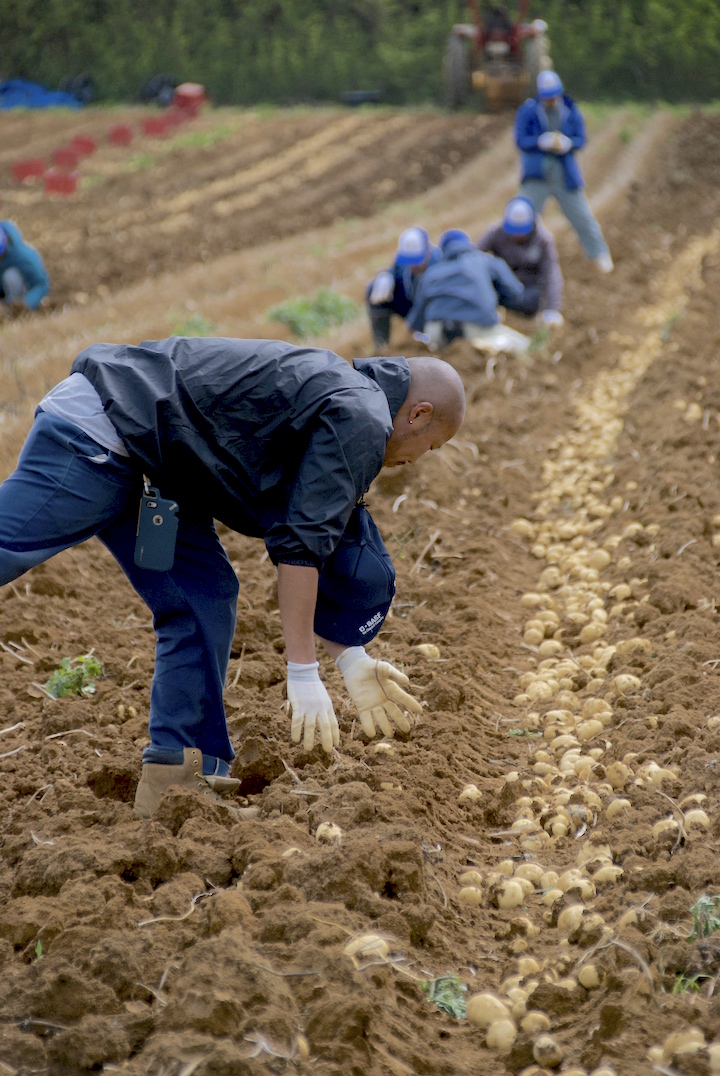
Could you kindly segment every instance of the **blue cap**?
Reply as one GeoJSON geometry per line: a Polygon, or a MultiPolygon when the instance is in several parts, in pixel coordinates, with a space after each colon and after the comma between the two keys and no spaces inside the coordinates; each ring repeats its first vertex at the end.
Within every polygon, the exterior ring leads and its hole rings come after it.
{"type": "Polygon", "coordinates": [[[8,244],[8,236],[6,231],[0,226],[0,257],[4,254],[8,244]]]}
{"type": "Polygon", "coordinates": [[[422,227],[412,227],[402,232],[399,238],[397,252],[395,261],[397,265],[402,267],[420,265],[426,260],[430,249],[430,241],[428,232],[422,227]]]}
{"type": "Polygon", "coordinates": [[[464,241],[471,245],[472,243],[469,236],[463,231],[459,229],[448,229],[440,236],[439,243],[440,249],[444,252],[447,245],[455,241],[464,241]]]}
{"type": "Polygon", "coordinates": [[[321,637],[347,646],[363,645],[377,635],[386,617],[395,593],[395,571],[390,557],[372,517],[364,506],[358,505],[354,510],[340,543],[325,563],[319,577],[318,592],[313,629],[321,637]]]}
{"type": "Polygon", "coordinates": [[[503,222],[503,229],[506,234],[513,236],[522,237],[530,235],[535,225],[535,210],[532,202],[526,196],[517,196],[510,200],[506,207],[503,222]]]}
{"type": "Polygon", "coordinates": [[[554,70],[544,70],[539,73],[537,77],[537,91],[538,95],[541,99],[545,99],[561,95],[563,94],[563,85],[561,79],[554,70]]]}

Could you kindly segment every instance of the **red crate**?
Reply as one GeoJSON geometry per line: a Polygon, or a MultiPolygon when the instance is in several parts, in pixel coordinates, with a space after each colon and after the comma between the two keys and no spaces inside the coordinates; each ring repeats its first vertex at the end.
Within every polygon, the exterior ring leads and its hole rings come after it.
{"type": "Polygon", "coordinates": [[[52,159],[54,165],[58,168],[64,169],[72,171],[78,166],[78,154],[72,149],[68,147],[61,147],[53,152],[52,159]]]}
{"type": "Polygon", "coordinates": [[[208,100],[205,87],[201,84],[187,82],[178,86],[175,91],[172,104],[176,109],[180,109],[186,114],[187,118],[192,118],[196,116],[202,107],[208,100]]]}
{"type": "Polygon", "coordinates": [[[119,124],[110,128],[108,132],[108,139],[112,145],[124,146],[128,145],[132,142],[133,136],[132,128],[126,124],[119,124]]]}
{"type": "Polygon", "coordinates": [[[46,194],[52,194],[71,195],[75,193],[77,189],[79,177],[76,172],[70,172],[57,168],[51,168],[44,174],[44,189],[46,194]]]}
{"type": "Polygon", "coordinates": [[[70,145],[70,149],[74,151],[78,156],[88,156],[94,153],[97,148],[97,143],[93,138],[77,135],[72,138],[70,145]]]}
{"type": "Polygon", "coordinates": [[[190,117],[186,109],[171,106],[171,107],[167,109],[163,117],[167,126],[177,126],[187,121],[190,117]]]}
{"type": "Polygon", "coordinates": [[[149,117],[142,121],[142,130],[144,135],[151,136],[161,136],[165,134],[167,129],[167,123],[165,117],[149,117]]]}
{"type": "Polygon", "coordinates": [[[21,182],[26,179],[31,178],[40,178],[44,175],[46,168],[46,163],[44,158],[30,158],[17,161],[11,165],[11,170],[12,176],[17,182],[21,182]]]}

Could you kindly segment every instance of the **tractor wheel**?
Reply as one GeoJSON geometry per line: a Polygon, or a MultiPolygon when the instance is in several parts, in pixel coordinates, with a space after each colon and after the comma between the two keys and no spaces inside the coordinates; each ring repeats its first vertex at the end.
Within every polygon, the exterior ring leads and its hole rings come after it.
{"type": "Polygon", "coordinates": [[[523,66],[528,75],[530,83],[530,95],[534,94],[536,90],[537,77],[540,71],[550,68],[552,64],[549,57],[549,43],[547,38],[543,33],[525,40],[523,54],[523,66]]]}
{"type": "Polygon", "coordinates": [[[451,33],[448,39],[447,45],[443,60],[443,83],[445,104],[450,109],[457,109],[466,105],[469,99],[471,90],[471,81],[469,57],[469,50],[465,41],[455,33],[451,33]]]}

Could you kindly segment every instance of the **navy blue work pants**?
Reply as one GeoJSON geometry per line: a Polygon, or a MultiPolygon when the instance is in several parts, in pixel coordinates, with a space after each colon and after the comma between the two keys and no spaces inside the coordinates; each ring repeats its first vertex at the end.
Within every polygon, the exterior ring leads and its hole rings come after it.
{"type": "Polygon", "coordinates": [[[226,726],[223,692],[235,626],[238,582],[210,519],[185,518],[181,504],[174,567],[165,573],[136,567],[133,558],[142,482],[127,458],[109,452],[71,423],[39,410],[13,473],[0,486],[0,584],[6,584],[57,553],[95,535],[108,547],[135,589],[152,611],[156,640],[156,661],[152,685],[149,723],[152,748],[146,761],[174,761],[172,755],[186,747],[200,747],[208,763],[212,759],[230,762],[234,756],[226,726]]]}

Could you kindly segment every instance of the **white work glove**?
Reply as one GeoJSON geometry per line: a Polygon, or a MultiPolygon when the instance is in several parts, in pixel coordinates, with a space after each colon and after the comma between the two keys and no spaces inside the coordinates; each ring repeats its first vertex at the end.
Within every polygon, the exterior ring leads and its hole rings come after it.
{"type": "Polygon", "coordinates": [[[412,727],[403,710],[418,714],[423,713],[421,704],[401,688],[409,685],[408,677],[388,662],[375,660],[370,657],[362,646],[353,646],[344,650],[335,663],[342,674],[349,694],[358,711],[363,730],[370,739],[376,735],[375,722],[385,736],[392,737],[394,733],[390,718],[401,731],[407,733],[412,727]]]}
{"type": "Polygon", "coordinates": [[[573,147],[571,138],[561,133],[555,133],[556,142],[554,152],[560,155],[564,155],[571,151],[573,147]]]}
{"type": "Polygon", "coordinates": [[[541,316],[544,324],[549,327],[559,327],[563,325],[564,321],[563,315],[559,311],[553,310],[544,310],[541,316]]]}
{"type": "Polygon", "coordinates": [[[323,750],[328,754],[332,753],[333,746],[339,746],[339,729],[331,700],[318,674],[319,662],[309,664],[287,662],[287,687],[288,705],[291,712],[291,738],[294,743],[298,743],[304,726],[304,750],[308,752],[312,750],[314,743],[316,722],[318,724],[323,750]]]}
{"type": "Polygon", "coordinates": [[[391,301],[393,297],[395,284],[393,274],[388,271],[381,271],[376,277],[370,293],[369,299],[370,305],[380,305],[391,301]]]}
{"type": "Polygon", "coordinates": [[[538,138],[538,148],[545,152],[552,152],[555,146],[555,132],[547,131],[540,134],[538,138]]]}

